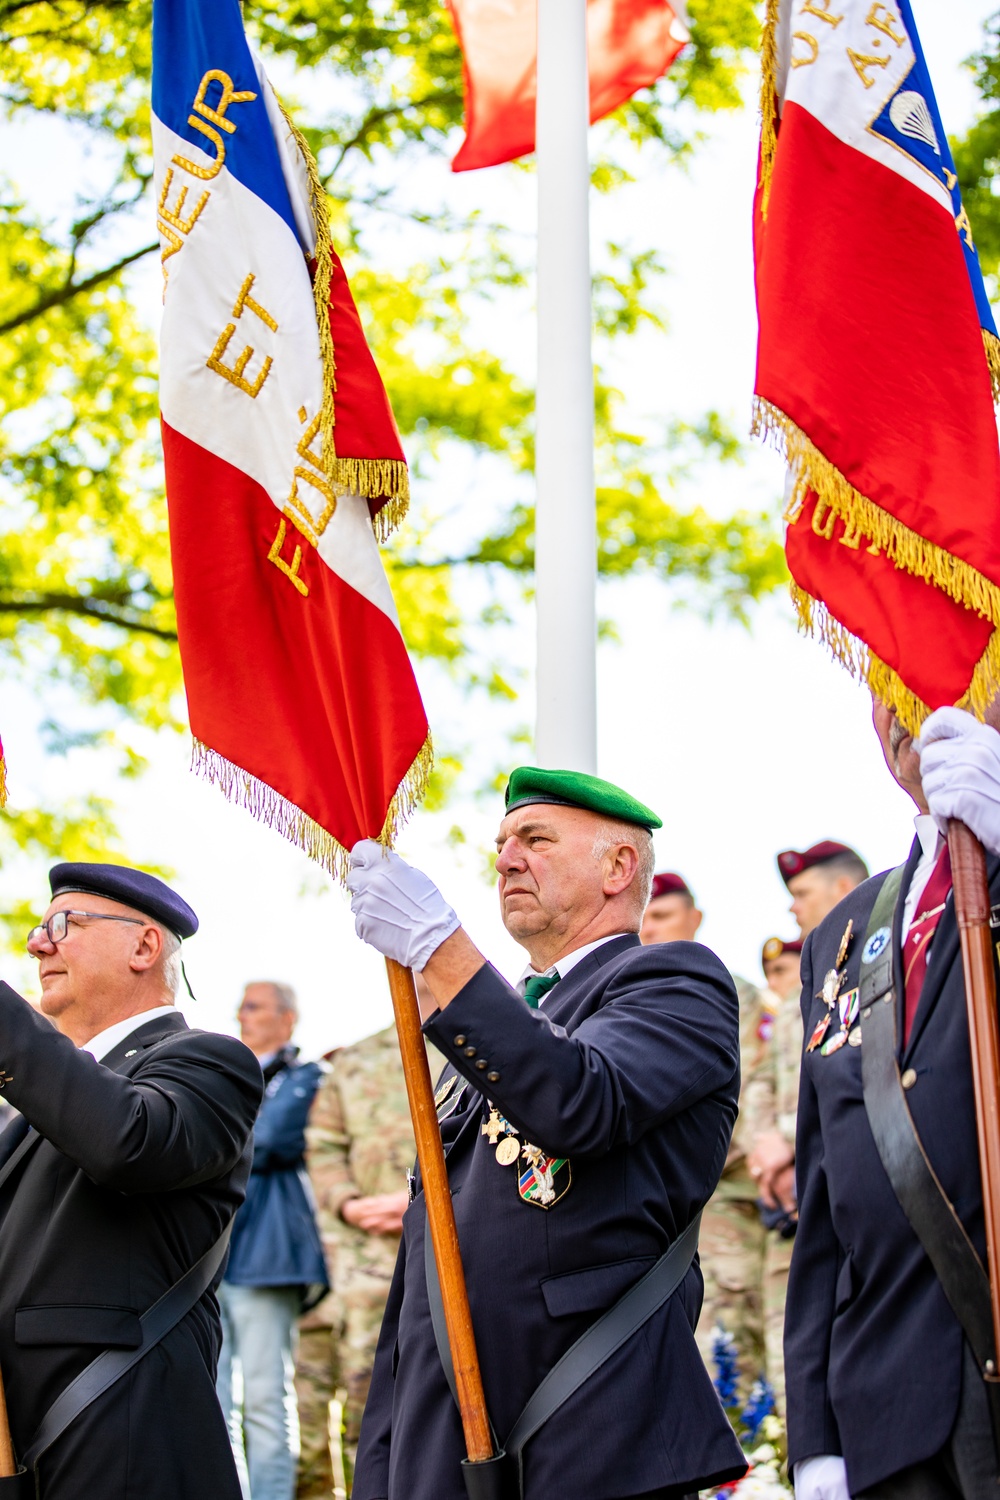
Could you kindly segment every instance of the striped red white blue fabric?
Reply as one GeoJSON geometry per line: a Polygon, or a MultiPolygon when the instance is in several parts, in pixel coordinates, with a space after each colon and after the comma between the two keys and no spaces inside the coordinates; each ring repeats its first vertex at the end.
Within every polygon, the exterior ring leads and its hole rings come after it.
{"type": "Polygon", "coordinates": [[[915,729],[930,708],[957,701],[981,713],[1000,681],[1000,461],[994,408],[1000,349],[954,167],[908,0],[770,0],[764,38],[761,167],[754,220],[759,323],[755,427],[776,439],[788,457],[791,477],[786,547],[799,614],[915,729]]]}
{"type": "Polygon", "coordinates": [[[408,494],[405,462],[385,393],[365,341],[342,267],[330,244],[325,199],[309,150],[285,115],[244,35],[238,0],[155,0],[152,132],[164,286],[160,391],[166,482],[180,645],[197,765],[237,800],[339,874],[346,850],[363,837],[388,838],[421,790],[431,760],[428,727],[375,538],[404,512],[408,494]]]}

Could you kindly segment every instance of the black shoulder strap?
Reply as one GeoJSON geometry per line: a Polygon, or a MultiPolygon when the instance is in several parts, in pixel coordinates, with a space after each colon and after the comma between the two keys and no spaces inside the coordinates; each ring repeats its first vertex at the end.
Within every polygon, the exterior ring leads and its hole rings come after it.
{"type": "MultiPolygon", "coordinates": [[[[503,1450],[517,1465],[519,1493],[524,1490],[521,1480],[522,1451],[529,1440],[554,1413],[626,1342],[664,1305],[686,1276],[697,1251],[701,1212],[647,1272],[571,1346],[533,1392],[507,1437],[503,1450]]],[[[425,1275],[436,1346],[453,1398],[457,1398],[452,1360],[448,1343],[439,1283],[428,1224],[424,1219],[425,1275]]]]}
{"type": "Polygon", "coordinates": [[[212,1247],[167,1291],[140,1318],[142,1341],[137,1349],[108,1349],[96,1357],[55,1400],[43,1417],[21,1461],[31,1471],[44,1453],[79,1415],[149,1353],[193,1308],[212,1283],[221,1266],[227,1250],[232,1225],[231,1221],[212,1247]]]}
{"type": "Polygon", "coordinates": [[[883,936],[890,931],[904,866],[887,875],[872,912],[863,949],[859,999],[862,1040],[862,1088],[866,1112],[879,1157],[902,1209],[928,1257],[948,1301],[965,1334],[986,1383],[996,1443],[1000,1454],[1000,1397],[989,1282],[984,1268],[960,1219],[936,1175],[917,1132],[902,1085],[897,1058],[893,944],[883,936]]]}

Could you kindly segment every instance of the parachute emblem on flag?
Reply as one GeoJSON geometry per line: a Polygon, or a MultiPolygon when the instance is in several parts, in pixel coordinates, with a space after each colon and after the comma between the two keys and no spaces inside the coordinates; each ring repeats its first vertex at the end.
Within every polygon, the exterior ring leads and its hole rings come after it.
{"type": "Polygon", "coordinates": [[[925,100],[921,94],[913,90],[906,90],[896,94],[889,107],[889,115],[892,123],[901,134],[926,143],[940,157],[940,149],[930,111],[925,100]]]}

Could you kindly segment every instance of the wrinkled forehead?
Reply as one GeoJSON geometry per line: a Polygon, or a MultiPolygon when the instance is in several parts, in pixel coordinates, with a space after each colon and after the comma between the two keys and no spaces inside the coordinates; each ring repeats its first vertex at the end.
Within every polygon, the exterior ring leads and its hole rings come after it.
{"type": "Polygon", "coordinates": [[[150,917],[134,908],[109,898],[91,892],[65,890],[53,896],[45,912],[45,921],[59,910],[87,911],[100,914],[128,916],[144,920],[156,925],[150,917]]]}
{"type": "Polygon", "coordinates": [[[527,805],[510,811],[501,821],[496,840],[499,849],[512,837],[523,839],[533,834],[542,833],[562,838],[579,831],[592,831],[600,821],[597,815],[585,809],[557,804],[540,803],[527,805]]]}

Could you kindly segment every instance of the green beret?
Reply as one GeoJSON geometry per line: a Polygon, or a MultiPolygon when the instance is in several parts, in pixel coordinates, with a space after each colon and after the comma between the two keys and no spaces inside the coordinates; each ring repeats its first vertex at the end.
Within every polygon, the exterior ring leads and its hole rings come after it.
{"type": "Polygon", "coordinates": [[[531,804],[551,804],[578,807],[651,830],[662,828],[662,820],[646,806],[614,784],[591,775],[567,770],[556,770],[521,766],[511,773],[505,793],[506,812],[531,804]]]}

